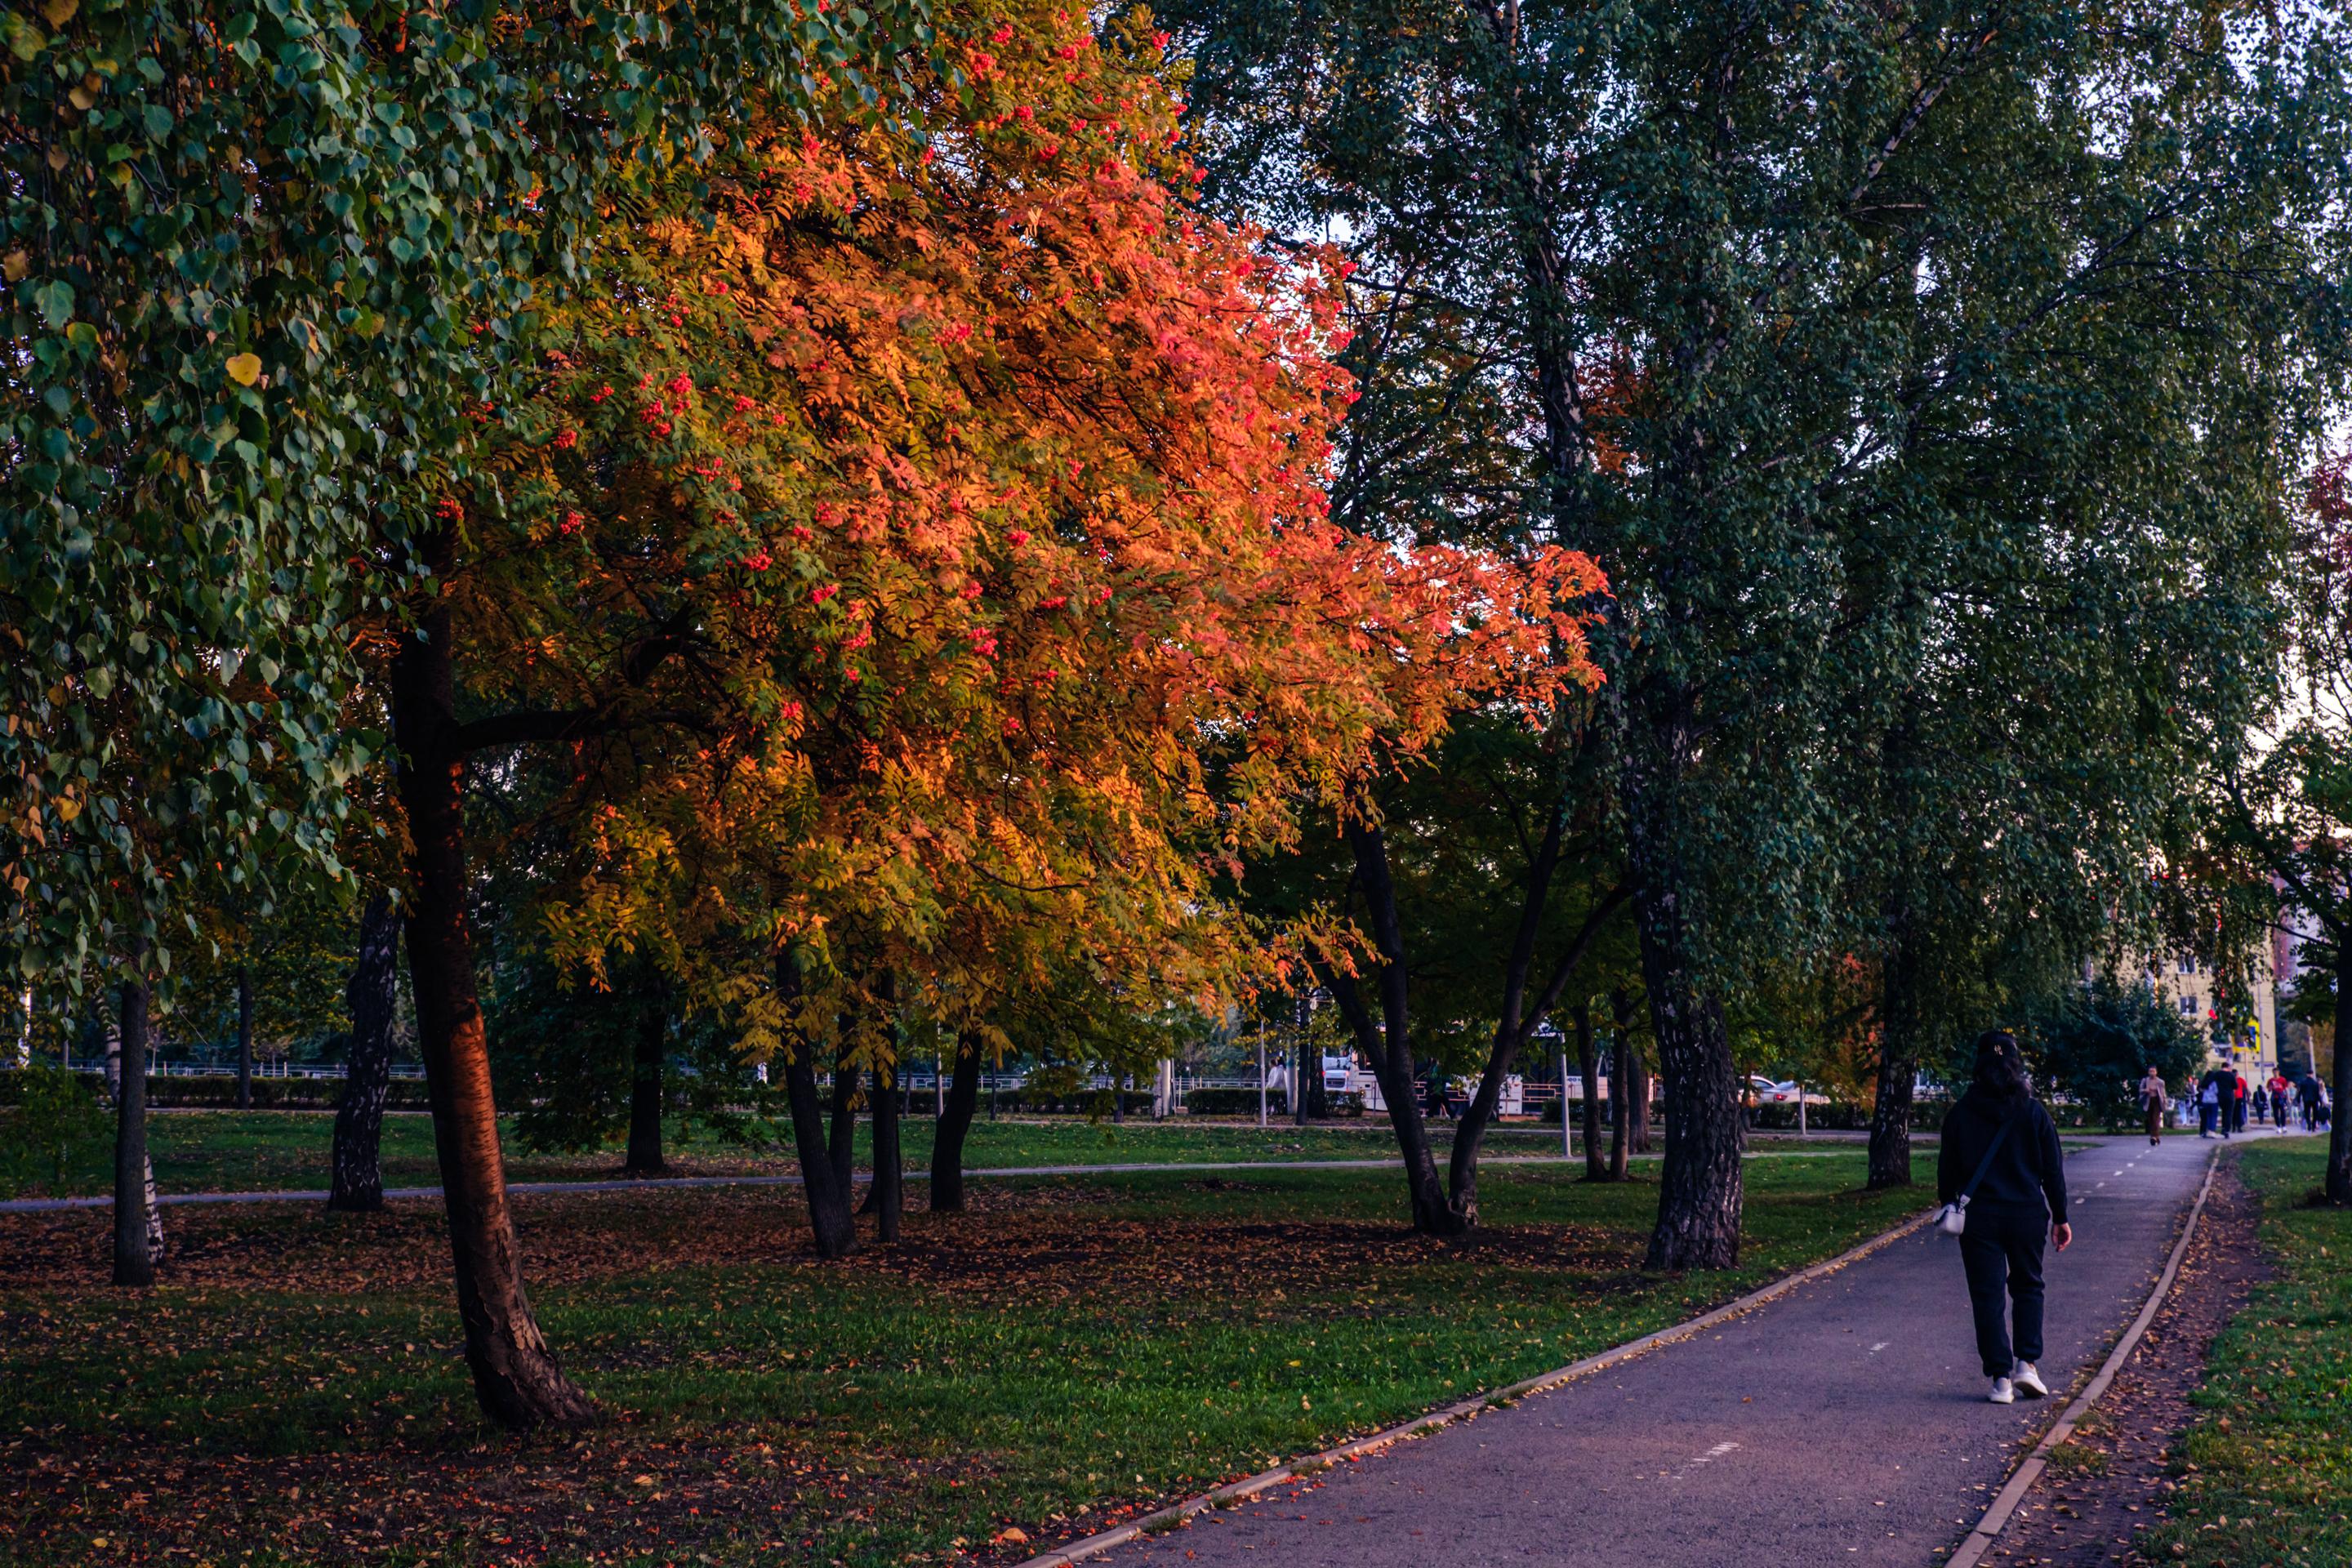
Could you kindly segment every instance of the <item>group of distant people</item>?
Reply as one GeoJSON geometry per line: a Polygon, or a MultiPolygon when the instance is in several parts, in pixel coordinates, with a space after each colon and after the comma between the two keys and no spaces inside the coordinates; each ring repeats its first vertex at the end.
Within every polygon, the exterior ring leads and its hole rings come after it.
{"type": "MultiPolygon", "coordinates": [[[[2315,1075],[2305,1073],[2291,1080],[2277,1069],[2266,1083],[2250,1084],[2242,1072],[2218,1067],[2202,1075],[2194,1092],[2201,1139],[2246,1132],[2250,1120],[2287,1130],[2291,1112],[2299,1114],[2303,1131],[2327,1130],[2332,1121],[2332,1102],[2326,1085],[2315,1075]]],[[[2165,1113],[2170,1103],[2168,1086],[2152,1066],[2138,1086],[2138,1096],[2150,1144],[2159,1143],[2165,1113]]]]}

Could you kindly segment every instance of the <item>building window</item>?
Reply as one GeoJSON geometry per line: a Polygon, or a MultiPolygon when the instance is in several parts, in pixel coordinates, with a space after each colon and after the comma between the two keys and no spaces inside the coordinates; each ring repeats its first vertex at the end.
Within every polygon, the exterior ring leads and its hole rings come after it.
{"type": "Polygon", "coordinates": [[[2197,959],[2192,955],[2183,955],[2178,961],[2178,973],[2184,975],[2192,975],[2198,973],[2197,959]]]}
{"type": "Polygon", "coordinates": [[[2183,995],[2179,1000],[2179,1012],[2184,1016],[2194,1016],[2198,1010],[2196,1000],[2192,995],[2183,995]]]}

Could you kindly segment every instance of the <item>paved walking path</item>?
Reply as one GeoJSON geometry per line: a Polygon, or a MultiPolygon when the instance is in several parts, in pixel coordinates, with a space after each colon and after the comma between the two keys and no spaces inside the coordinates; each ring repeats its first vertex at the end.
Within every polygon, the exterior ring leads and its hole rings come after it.
{"type": "MultiPolygon", "coordinates": [[[[1401,1165],[1399,1156],[1369,1159],[1118,1163],[968,1169],[965,1179],[1166,1173],[1213,1173],[1240,1171],[1387,1169],[1401,1165]]],[[[514,1182],[508,1185],[509,1194],[592,1194],[643,1190],[799,1185],[798,1174],[758,1175],[747,1174],[547,1182],[514,1182]]],[[[320,1201],[329,1195],[326,1188],[158,1194],[157,1206],[172,1205],[320,1201]]],[[[111,1194],[0,1201],[0,1215],[56,1212],[111,1207],[111,1194]]],[[[1558,1155],[1486,1155],[1479,1162],[1482,1167],[1564,1163],[1558,1155]]],[[[1822,1157],[1843,1151],[1788,1149],[1748,1152],[1747,1159],[1822,1157]]],[[[437,1185],[385,1189],[386,1200],[439,1198],[443,1190],[437,1185]]],[[[907,1171],[905,1181],[929,1181],[929,1172],[907,1171]]],[[[870,1172],[859,1171],[854,1180],[870,1181],[870,1172]]],[[[1637,1161],[1658,1159],[1650,1155],[1633,1157],[1637,1161]]]]}
{"type": "Polygon", "coordinates": [[[2047,1348],[2042,1365],[2057,1398],[2001,1407],[1986,1402],[1955,1243],[1928,1229],[1704,1334],[1327,1473],[1099,1558],[1106,1566],[1280,1564],[1280,1568],[1386,1568],[1390,1565],[1537,1563],[1569,1568],[1639,1562],[1653,1568],[1814,1568],[1839,1563],[1928,1568],[1972,1526],[2020,1453],[2147,1299],[2215,1144],[2175,1134],[2156,1150],[2137,1139],[2110,1139],[2069,1159],[2074,1246],[2048,1258],[2047,1348]]]}

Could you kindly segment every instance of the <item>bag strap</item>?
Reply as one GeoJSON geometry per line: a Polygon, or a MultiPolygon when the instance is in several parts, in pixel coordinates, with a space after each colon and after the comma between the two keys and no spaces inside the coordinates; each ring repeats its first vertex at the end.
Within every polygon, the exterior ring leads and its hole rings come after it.
{"type": "Polygon", "coordinates": [[[1973,1174],[1959,1194],[1961,1201],[1969,1201],[1988,1173],[1990,1165],[2021,1115],[2013,1114],[2002,1120],[1992,1141],[1973,1174]]]}

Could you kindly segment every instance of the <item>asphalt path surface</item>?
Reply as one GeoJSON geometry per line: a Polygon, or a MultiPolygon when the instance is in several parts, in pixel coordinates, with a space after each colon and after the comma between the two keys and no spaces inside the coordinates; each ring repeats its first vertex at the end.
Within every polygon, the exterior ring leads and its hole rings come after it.
{"type": "Polygon", "coordinates": [[[1388,1565],[1522,1563],[1706,1568],[1858,1563],[1927,1568],[1967,1533],[2021,1456],[2147,1298],[2214,1145],[2175,1133],[2156,1150],[2139,1139],[2108,1139],[2069,1158],[2074,1247],[2048,1257],[2045,1374],[2054,1397],[1999,1407],[1986,1401],[1956,1243],[1930,1227],[1709,1331],[1225,1510],[1202,1512],[1189,1526],[1105,1553],[1106,1566],[1281,1564],[1281,1568],[1384,1568],[1388,1565]]]}

